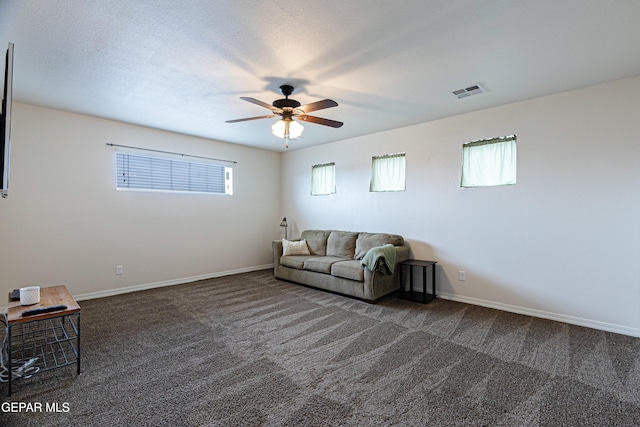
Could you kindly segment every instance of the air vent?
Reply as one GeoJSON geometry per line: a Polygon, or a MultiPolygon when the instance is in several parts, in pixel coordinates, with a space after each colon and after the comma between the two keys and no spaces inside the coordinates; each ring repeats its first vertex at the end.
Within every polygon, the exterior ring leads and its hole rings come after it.
{"type": "Polygon", "coordinates": [[[486,92],[486,89],[479,83],[475,84],[465,88],[453,91],[452,94],[459,99],[465,98],[473,95],[480,94],[486,92]]]}

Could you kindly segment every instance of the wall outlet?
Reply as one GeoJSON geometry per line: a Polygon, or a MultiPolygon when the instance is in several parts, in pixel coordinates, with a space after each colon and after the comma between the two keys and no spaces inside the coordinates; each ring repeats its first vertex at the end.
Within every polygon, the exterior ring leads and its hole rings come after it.
{"type": "Polygon", "coordinates": [[[117,276],[118,275],[123,275],[123,267],[122,265],[117,265],[115,271],[117,276]]]}
{"type": "Polygon", "coordinates": [[[461,271],[463,270],[459,271],[459,281],[465,281],[466,279],[466,271],[461,271]]]}

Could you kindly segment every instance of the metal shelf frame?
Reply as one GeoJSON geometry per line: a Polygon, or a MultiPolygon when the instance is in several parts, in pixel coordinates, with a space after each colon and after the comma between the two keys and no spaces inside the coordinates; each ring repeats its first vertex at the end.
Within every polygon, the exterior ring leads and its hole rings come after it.
{"type": "Polygon", "coordinates": [[[8,379],[8,392],[11,396],[12,382],[23,377],[13,374],[22,367],[29,366],[36,369],[31,369],[27,377],[58,368],[75,364],[77,365],[77,372],[79,376],[81,367],[80,340],[80,312],[58,316],[33,320],[16,324],[7,323],[5,346],[3,353],[6,357],[4,364],[7,369],[7,373],[12,373],[8,379]]]}

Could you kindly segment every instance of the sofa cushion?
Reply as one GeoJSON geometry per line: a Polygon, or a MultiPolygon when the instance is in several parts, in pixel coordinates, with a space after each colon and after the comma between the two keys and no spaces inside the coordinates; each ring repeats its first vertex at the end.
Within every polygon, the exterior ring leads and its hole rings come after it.
{"type": "Polygon", "coordinates": [[[399,235],[383,233],[363,233],[359,233],[356,243],[354,259],[359,260],[363,259],[369,250],[374,247],[381,246],[385,244],[391,244],[395,246],[403,245],[404,241],[403,237],[399,235]]]}
{"type": "Polygon", "coordinates": [[[304,268],[304,262],[309,259],[315,257],[311,255],[295,255],[291,256],[280,256],[280,265],[301,270],[304,268]]]}
{"type": "Polygon", "coordinates": [[[304,230],[301,235],[301,239],[305,239],[310,252],[313,255],[319,255],[323,256],[327,254],[326,252],[327,244],[327,239],[330,233],[330,230],[304,230]]]}
{"type": "Polygon", "coordinates": [[[355,232],[335,231],[331,231],[330,235],[328,236],[326,254],[328,256],[334,256],[345,257],[353,259],[356,245],[356,240],[358,237],[359,233],[355,232]]]}
{"type": "Polygon", "coordinates": [[[331,267],[334,263],[345,260],[345,257],[325,256],[321,257],[317,255],[316,257],[312,257],[304,261],[304,270],[314,271],[329,274],[331,273],[331,267]]]}
{"type": "Polygon", "coordinates": [[[299,241],[291,241],[284,239],[282,240],[283,246],[283,256],[296,255],[310,255],[310,253],[307,245],[306,240],[303,239],[299,241]]]}
{"type": "Polygon", "coordinates": [[[331,275],[348,279],[359,281],[364,281],[364,269],[359,260],[348,260],[334,263],[331,267],[331,275]]]}

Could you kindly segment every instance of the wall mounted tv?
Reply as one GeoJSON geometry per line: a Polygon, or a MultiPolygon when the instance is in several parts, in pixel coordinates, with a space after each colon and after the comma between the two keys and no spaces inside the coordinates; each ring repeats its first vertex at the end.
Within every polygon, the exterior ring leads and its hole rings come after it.
{"type": "Polygon", "coordinates": [[[13,56],[14,44],[9,42],[7,51],[5,64],[4,87],[1,116],[0,155],[0,171],[1,175],[0,190],[3,199],[8,196],[9,175],[10,163],[11,121],[13,74],[13,56]]]}

